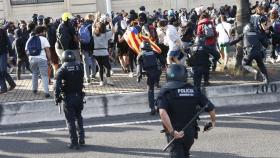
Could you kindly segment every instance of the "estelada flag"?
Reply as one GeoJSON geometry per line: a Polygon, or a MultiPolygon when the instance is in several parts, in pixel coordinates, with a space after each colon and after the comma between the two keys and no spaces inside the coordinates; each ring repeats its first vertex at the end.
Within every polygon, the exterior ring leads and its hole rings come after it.
{"type": "Polygon", "coordinates": [[[149,37],[145,36],[138,32],[138,30],[134,27],[130,27],[132,28],[128,28],[124,35],[124,38],[129,46],[135,53],[139,54],[141,52],[140,45],[142,42],[143,41],[149,41],[153,50],[158,53],[161,53],[161,49],[157,46],[157,44],[152,41],[149,37]]]}

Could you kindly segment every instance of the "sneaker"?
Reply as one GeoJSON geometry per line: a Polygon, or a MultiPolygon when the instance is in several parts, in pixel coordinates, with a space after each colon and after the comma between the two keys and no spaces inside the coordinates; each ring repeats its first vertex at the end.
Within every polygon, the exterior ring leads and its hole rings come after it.
{"type": "Polygon", "coordinates": [[[130,72],[128,76],[132,78],[133,78],[133,74],[134,76],[133,72],[130,72]]]}
{"type": "Polygon", "coordinates": [[[155,115],[156,114],[156,110],[155,109],[151,109],[150,115],[155,115]]]}
{"type": "Polygon", "coordinates": [[[102,86],[104,85],[104,82],[102,81],[100,81],[99,85],[102,86]]]}
{"type": "Polygon", "coordinates": [[[51,97],[49,93],[45,93],[45,98],[50,98],[51,97]]]}
{"type": "Polygon", "coordinates": [[[100,77],[99,71],[98,73],[97,71],[96,76],[100,77]]]}
{"type": "Polygon", "coordinates": [[[37,94],[38,91],[36,90],[32,90],[33,95],[34,94],[37,94]]]}
{"type": "Polygon", "coordinates": [[[85,140],[84,139],[80,139],[79,141],[79,145],[82,146],[86,145],[85,144],[85,140]]]}
{"type": "Polygon", "coordinates": [[[72,144],[72,143],[66,146],[70,149],[80,150],[79,149],[79,145],[77,144],[72,144]]]}
{"type": "Polygon", "coordinates": [[[108,85],[114,86],[114,84],[111,79],[111,77],[107,77],[106,81],[108,85]]]}
{"type": "Polygon", "coordinates": [[[15,84],[11,86],[10,86],[9,90],[7,91],[9,91],[13,90],[16,86],[16,84],[15,84]]]}
{"type": "Polygon", "coordinates": [[[0,95],[1,94],[7,93],[7,90],[3,90],[5,91],[0,91],[0,95]]]}
{"type": "Polygon", "coordinates": [[[113,75],[114,73],[113,69],[112,71],[111,69],[110,74],[113,75]]]}

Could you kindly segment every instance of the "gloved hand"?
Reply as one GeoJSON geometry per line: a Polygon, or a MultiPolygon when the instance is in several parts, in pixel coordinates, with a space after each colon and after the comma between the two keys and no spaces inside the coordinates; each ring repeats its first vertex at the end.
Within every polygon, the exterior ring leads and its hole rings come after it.
{"type": "Polygon", "coordinates": [[[211,122],[208,123],[204,125],[204,129],[203,132],[205,132],[211,130],[213,126],[211,122]]]}

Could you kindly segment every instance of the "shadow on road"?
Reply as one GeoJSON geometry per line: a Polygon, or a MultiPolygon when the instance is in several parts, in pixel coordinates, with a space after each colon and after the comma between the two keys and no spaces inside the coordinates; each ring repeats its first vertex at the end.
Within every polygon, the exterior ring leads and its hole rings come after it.
{"type": "Polygon", "coordinates": [[[252,157],[244,157],[239,155],[227,153],[223,153],[211,152],[195,151],[191,151],[192,158],[254,158],[252,157]]]}

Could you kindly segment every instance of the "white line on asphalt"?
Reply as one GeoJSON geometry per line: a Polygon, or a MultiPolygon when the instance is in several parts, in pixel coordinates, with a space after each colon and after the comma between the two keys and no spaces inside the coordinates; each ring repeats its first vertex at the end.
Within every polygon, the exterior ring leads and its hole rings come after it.
{"type": "MultiPolygon", "coordinates": [[[[116,126],[133,125],[150,123],[154,123],[161,122],[160,118],[156,120],[137,121],[130,122],[114,123],[108,124],[104,124],[92,125],[84,126],[85,129],[91,128],[102,127],[112,127],[116,126]]],[[[67,130],[67,128],[54,128],[50,129],[46,129],[28,130],[24,131],[6,132],[0,133],[0,136],[14,135],[25,134],[35,133],[50,132],[60,131],[67,130]]],[[[278,110],[270,110],[260,111],[248,112],[238,113],[220,114],[216,115],[216,117],[227,117],[236,116],[249,115],[256,114],[273,113],[280,112],[280,109],[276,109],[278,110]]],[[[200,116],[200,118],[209,118],[209,115],[202,115],[204,116],[200,116]]]]}

